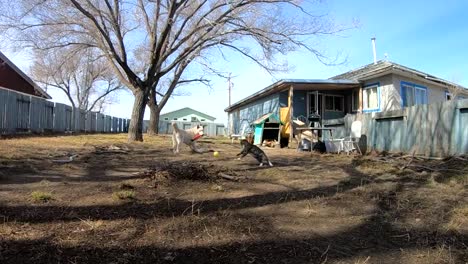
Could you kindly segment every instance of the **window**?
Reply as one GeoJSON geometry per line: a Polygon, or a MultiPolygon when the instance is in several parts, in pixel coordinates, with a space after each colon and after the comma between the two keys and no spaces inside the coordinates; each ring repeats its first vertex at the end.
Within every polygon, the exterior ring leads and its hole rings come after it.
{"type": "Polygon", "coordinates": [[[453,98],[452,94],[450,92],[446,91],[445,93],[445,97],[446,101],[452,100],[453,98]]]}
{"type": "Polygon", "coordinates": [[[201,119],[201,121],[205,121],[205,119],[201,119]]]}
{"type": "Polygon", "coordinates": [[[363,111],[379,111],[380,109],[380,97],[379,84],[370,84],[372,85],[365,86],[363,89],[363,111]]]}
{"type": "Polygon", "coordinates": [[[352,92],[352,111],[358,111],[359,105],[359,91],[356,90],[352,92]]]}
{"type": "Polygon", "coordinates": [[[166,117],[165,119],[164,117],[164,120],[168,120],[170,119],[166,117]]]}
{"type": "Polygon", "coordinates": [[[191,122],[196,122],[197,121],[197,117],[191,117],[191,122]]]}
{"type": "Polygon", "coordinates": [[[271,111],[270,107],[271,109],[271,102],[269,99],[267,102],[266,100],[263,104],[263,110],[262,108],[263,112],[261,113],[265,114],[269,113],[271,111]]]}
{"type": "Polygon", "coordinates": [[[328,111],[336,111],[343,112],[344,110],[344,97],[340,95],[325,95],[325,110],[328,111]]]}
{"type": "Polygon", "coordinates": [[[177,120],[177,118],[172,119],[175,120],[177,120]]]}
{"type": "Polygon", "coordinates": [[[427,104],[427,88],[425,87],[410,83],[405,82],[401,82],[401,86],[402,106],[407,107],[420,104],[427,104]]]}
{"type": "Polygon", "coordinates": [[[187,121],[187,119],[185,118],[183,118],[183,121],[187,121]]]}

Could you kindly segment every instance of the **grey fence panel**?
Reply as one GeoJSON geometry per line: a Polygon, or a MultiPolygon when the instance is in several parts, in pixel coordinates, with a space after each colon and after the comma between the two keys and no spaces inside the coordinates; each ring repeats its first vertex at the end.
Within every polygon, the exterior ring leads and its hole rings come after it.
{"type": "Polygon", "coordinates": [[[8,91],[3,89],[0,89],[0,134],[2,134],[6,133],[6,104],[8,97],[8,91]]]}
{"type": "Polygon", "coordinates": [[[92,121],[91,112],[87,112],[85,115],[85,130],[86,132],[90,132],[91,130],[91,125],[92,121]]]}
{"type": "Polygon", "coordinates": [[[45,105],[44,103],[45,101],[39,98],[35,97],[30,97],[30,116],[29,114],[30,120],[30,128],[31,132],[39,133],[43,132],[41,121],[42,121],[42,117],[45,111],[45,105]]]}
{"type": "Polygon", "coordinates": [[[64,132],[65,130],[65,123],[66,125],[65,116],[65,107],[66,105],[58,103],[55,103],[54,125],[54,131],[57,132],[64,132]]]}
{"type": "Polygon", "coordinates": [[[88,132],[96,132],[96,122],[97,113],[95,112],[87,112],[86,115],[85,131],[88,132]]]}
{"type": "Polygon", "coordinates": [[[30,121],[31,107],[31,96],[29,96],[21,94],[17,94],[16,97],[16,118],[17,122],[16,123],[15,130],[21,132],[26,132],[30,131],[31,125],[30,121]]]}
{"type": "Polygon", "coordinates": [[[18,115],[18,108],[16,100],[17,100],[17,95],[20,95],[19,94],[9,91],[8,92],[5,107],[5,129],[6,133],[11,133],[11,134],[16,132],[17,121],[18,115]]]}
{"type": "Polygon", "coordinates": [[[105,123],[104,132],[108,132],[107,133],[111,132],[112,126],[112,117],[107,115],[105,115],[105,123]]]}
{"type": "Polygon", "coordinates": [[[104,132],[105,116],[103,114],[99,113],[97,113],[96,118],[96,131],[99,132],[104,132]]]}
{"type": "Polygon", "coordinates": [[[45,101],[44,99],[43,112],[43,114],[41,118],[41,127],[43,131],[48,131],[46,132],[53,131],[54,125],[54,103],[49,101],[45,101]]]}
{"type": "Polygon", "coordinates": [[[85,131],[86,125],[86,111],[81,109],[76,109],[74,112],[75,123],[74,130],[76,132],[81,132],[85,131]]]}
{"type": "Polygon", "coordinates": [[[122,118],[118,118],[118,132],[121,133],[123,132],[123,120],[122,118]]]}
{"type": "Polygon", "coordinates": [[[118,118],[113,117],[112,120],[112,126],[111,130],[113,133],[117,133],[118,131],[118,118]]]}

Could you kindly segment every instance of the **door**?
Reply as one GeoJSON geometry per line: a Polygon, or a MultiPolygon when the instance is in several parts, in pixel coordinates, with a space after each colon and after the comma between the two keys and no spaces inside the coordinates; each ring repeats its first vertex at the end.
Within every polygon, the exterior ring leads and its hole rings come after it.
{"type": "Polygon", "coordinates": [[[315,92],[310,92],[308,93],[307,102],[308,109],[307,114],[307,118],[313,114],[318,114],[321,118],[323,114],[323,94],[322,94],[317,91],[313,91],[315,92]]]}

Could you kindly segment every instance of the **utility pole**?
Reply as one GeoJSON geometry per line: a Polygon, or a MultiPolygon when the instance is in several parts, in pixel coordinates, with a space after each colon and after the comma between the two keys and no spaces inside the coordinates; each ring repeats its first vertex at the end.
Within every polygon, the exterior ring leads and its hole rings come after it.
{"type": "Polygon", "coordinates": [[[231,77],[231,73],[229,73],[228,78],[228,92],[229,102],[229,106],[231,106],[231,92],[232,86],[231,77]]]}

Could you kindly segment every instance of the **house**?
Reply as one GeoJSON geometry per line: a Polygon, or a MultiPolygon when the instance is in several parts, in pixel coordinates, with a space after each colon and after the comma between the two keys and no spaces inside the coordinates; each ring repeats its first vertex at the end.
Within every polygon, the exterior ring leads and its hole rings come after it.
{"type": "Polygon", "coordinates": [[[185,107],[180,109],[163,114],[160,115],[160,120],[167,121],[175,121],[196,122],[209,123],[213,123],[216,118],[188,107],[185,107]]]}
{"type": "Polygon", "coordinates": [[[37,97],[47,99],[52,99],[52,97],[48,94],[36,84],[23,72],[15,65],[0,51],[0,89],[6,89],[37,97]]]}
{"type": "MultiPolygon", "coordinates": [[[[342,118],[347,114],[358,113],[378,112],[401,109],[409,106],[439,102],[453,99],[452,90],[460,91],[456,98],[468,98],[468,90],[456,84],[411,68],[390,61],[379,61],[360,68],[326,79],[287,79],[278,81],[263,89],[237,102],[225,109],[228,114],[229,120],[228,128],[231,133],[238,133],[240,123],[246,120],[250,122],[267,113],[277,113],[285,124],[285,128],[292,132],[292,128],[288,124],[291,119],[301,117],[307,119],[318,115],[321,121],[342,118]]],[[[292,137],[292,133],[288,133],[288,137],[292,137]]]]}
{"type": "MultiPolygon", "coordinates": [[[[159,133],[164,134],[172,134],[172,122],[175,122],[179,128],[183,129],[187,129],[196,125],[200,124],[204,126],[204,131],[205,135],[210,136],[225,136],[225,125],[221,123],[216,123],[214,122],[216,118],[188,107],[186,107],[177,110],[165,113],[160,115],[159,124],[159,133]]],[[[148,130],[149,122],[148,120],[145,120],[143,126],[143,131],[145,132],[148,130]]]]}

